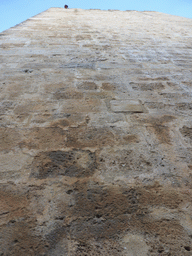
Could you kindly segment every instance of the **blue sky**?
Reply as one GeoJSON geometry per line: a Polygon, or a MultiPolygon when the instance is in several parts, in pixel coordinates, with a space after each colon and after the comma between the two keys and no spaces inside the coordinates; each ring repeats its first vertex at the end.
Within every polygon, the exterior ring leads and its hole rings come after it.
{"type": "Polygon", "coordinates": [[[90,1],[86,0],[27,0],[0,0],[0,32],[9,28],[51,7],[63,7],[66,3],[70,8],[95,9],[101,9],[106,10],[110,9],[127,10],[132,10],[145,11],[143,10],[155,11],[186,17],[192,19],[192,0],[160,0],[156,1],[152,0],[94,0],[90,1]]]}

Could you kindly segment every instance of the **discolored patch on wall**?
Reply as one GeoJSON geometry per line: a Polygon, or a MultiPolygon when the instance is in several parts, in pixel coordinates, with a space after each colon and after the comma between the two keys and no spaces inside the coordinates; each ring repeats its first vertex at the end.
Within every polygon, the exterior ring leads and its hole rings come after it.
{"type": "Polygon", "coordinates": [[[95,154],[88,150],[74,150],[70,151],[56,151],[42,152],[35,156],[34,160],[31,166],[31,177],[34,177],[40,179],[44,179],[49,177],[53,178],[58,176],[60,175],[72,177],[88,177],[93,175],[95,171],[96,167],[96,163],[95,154]]]}
{"type": "MultiPolygon", "coordinates": [[[[167,115],[158,119],[158,118],[151,119],[150,123],[152,124],[151,129],[152,129],[160,142],[166,144],[171,144],[171,137],[169,132],[170,128],[170,127],[166,125],[168,123],[173,121],[173,120],[177,118],[173,116],[167,116],[167,115]]],[[[148,127],[149,128],[150,130],[150,127],[148,127]]]]}
{"type": "Polygon", "coordinates": [[[145,104],[148,108],[153,109],[163,109],[165,106],[165,104],[161,102],[145,102],[145,104]]]}
{"type": "Polygon", "coordinates": [[[25,44],[26,43],[5,43],[1,45],[2,48],[9,49],[16,47],[19,47],[17,48],[22,47],[23,48],[25,44]]]}
{"type": "Polygon", "coordinates": [[[66,143],[66,131],[65,131],[60,127],[37,127],[28,130],[24,132],[25,140],[24,138],[20,144],[19,143],[20,148],[37,149],[43,149],[44,151],[45,147],[47,150],[56,148],[58,148],[56,149],[65,147],[66,143]]]}
{"type": "Polygon", "coordinates": [[[0,249],[1,255],[9,255],[22,256],[29,255],[33,256],[38,255],[43,255],[47,252],[48,248],[46,241],[39,235],[40,236],[35,235],[32,231],[36,226],[35,220],[21,220],[17,222],[12,221],[6,226],[1,227],[0,236],[4,238],[2,240],[3,242],[0,249]]]}
{"type": "Polygon", "coordinates": [[[0,116],[4,115],[9,114],[9,112],[13,110],[15,107],[16,103],[13,101],[1,101],[0,106],[0,116]]]}
{"type": "Polygon", "coordinates": [[[140,193],[139,201],[142,205],[147,207],[147,205],[154,206],[159,206],[157,207],[163,206],[170,209],[177,209],[179,206],[183,201],[185,197],[186,196],[181,196],[181,195],[175,188],[175,190],[168,188],[166,189],[158,184],[159,183],[155,182],[154,185],[143,187],[139,187],[138,190],[139,195],[140,193]]]}
{"type": "Polygon", "coordinates": [[[95,147],[100,147],[109,145],[113,145],[115,142],[115,136],[109,127],[93,127],[81,126],[79,127],[70,127],[67,134],[67,141],[66,143],[67,147],[81,148],[88,147],[94,148],[95,147]]]}
{"type": "Polygon", "coordinates": [[[37,101],[36,103],[34,102],[28,102],[28,103],[17,105],[14,110],[14,115],[15,113],[16,118],[22,122],[23,121],[27,118],[28,118],[30,114],[34,113],[35,109],[36,105],[37,107],[37,101]]]}
{"type": "Polygon", "coordinates": [[[74,196],[76,204],[72,208],[72,214],[74,215],[82,216],[82,220],[78,218],[75,224],[74,221],[71,226],[71,234],[73,238],[79,241],[85,242],[91,238],[94,239],[106,239],[115,238],[117,234],[123,231],[127,228],[128,222],[126,224],[127,214],[135,214],[138,208],[137,192],[133,189],[122,190],[115,186],[107,187],[99,184],[95,184],[95,186],[91,186],[83,182],[77,182],[74,187],[74,196]]]}
{"type": "Polygon", "coordinates": [[[22,136],[19,130],[15,128],[6,128],[2,127],[1,129],[0,127],[0,151],[8,151],[12,150],[16,147],[18,146],[22,139],[22,136]]]}
{"type": "Polygon", "coordinates": [[[176,119],[176,117],[171,115],[163,115],[165,116],[161,116],[158,118],[154,117],[150,117],[146,119],[136,119],[141,123],[146,124],[147,129],[148,129],[154,133],[158,139],[160,143],[167,144],[171,144],[171,137],[169,132],[170,130],[170,126],[166,124],[168,124],[174,120],[176,119]]]}
{"type": "Polygon", "coordinates": [[[189,103],[182,102],[174,104],[176,105],[177,110],[183,111],[187,111],[187,110],[191,111],[192,109],[192,103],[189,103]]]}
{"type": "Polygon", "coordinates": [[[88,90],[96,90],[98,87],[96,83],[94,82],[84,81],[86,82],[83,82],[77,85],[78,90],[79,89],[88,90]]]}
{"type": "Polygon", "coordinates": [[[70,125],[70,121],[69,120],[65,118],[66,119],[62,119],[58,120],[57,118],[57,121],[52,122],[50,125],[50,127],[56,127],[57,129],[57,127],[61,128],[68,127],[70,125]]]}
{"type": "Polygon", "coordinates": [[[139,80],[144,81],[169,81],[169,78],[165,76],[161,76],[163,77],[142,77],[138,78],[139,80]]]}
{"type": "MultiPolygon", "coordinates": [[[[75,37],[76,41],[87,40],[91,40],[91,38],[92,40],[91,35],[87,34],[83,34],[83,35],[80,34],[75,37]]],[[[78,12],[77,8],[76,11],[77,12],[78,12]]]]}
{"type": "Polygon", "coordinates": [[[132,87],[132,88],[136,90],[149,91],[159,90],[163,90],[165,87],[161,82],[155,83],[146,83],[148,84],[140,83],[142,84],[138,83],[140,84],[132,82],[130,83],[132,87]]]}
{"type": "Polygon", "coordinates": [[[168,86],[174,88],[174,87],[178,87],[177,83],[173,82],[166,82],[168,86]]]}
{"type": "Polygon", "coordinates": [[[181,93],[171,93],[173,92],[168,93],[164,92],[166,93],[162,92],[159,92],[159,95],[166,99],[170,99],[177,100],[181,99],[183,96],[181,93]]]}
{"type": "Polygon", "coordinates": [[[168,130],[170,129],[165,126],[160,124],[155,124],[151,127],[148,127],[149,131],[151,128],[155,134],[160,142],[163,143],[167,144],[171,144],[171,140],[168,130]]]}
{"type": "Polygon", "coordinates": [[[25,194],[21,193],[20,193],[16,190],[11,190],[6,187],[2,185],[1,189],[0,190],[0,207],[1,225],[2,223],[4,224],[8,222],[9,221],[15,222],[18,219],[25,216],[28,212],[26,208],[29,204],[25,194]]]}
{"type": "Polygon", "coordinates": [[[179,130],[183,136],[184,137],[188,139],[189,139],[190,143],[192,143],[192,128],[191,127],[183,126],[183,127],[179,129],[181,130],[179,130]]]}
{"type": "MultiPolygon", "coordinates": [[[[94,244],[96,240],[103,249],[99,252],[104,256],[106,240],[108,243],[108,250],[113,248],[112,255],[118,252],[122,255],[125,255],[122,247],[121,238],[129,231],[130,236],[137,234],[143,234],[153,255],[158,255],[160,248],[166,245],[166,249],[173,254],[177,252],[177,255],[185,255],[183,248],[185,245],[190,243],[190,237],[187,235],[177,219],[153,219],[150,214],[149,207],[165,206],[168,209],[177,209],[183,200],[190,200],[190,197],[182,197],[176,190],[172,189],[167,190],[157,184],[148,187],[138,186],[125,188],[114,185],[108,186],[94,182],[84,181],[82,180],[75,183],[71,189],[71,194],[74,198],[74,204],[70,206],[67,212],[68,218],[59,224],[61,226],[51,232],[52,236],[58,238],[52,246],[56,246],[60,239],[67,236],[66,232],[70,234],[70,239],[77,242],[76,251],[82,255],[87,255],[85,253],[89,252],[89,255],[94,255],[94,244]],[[112,247],[114,242],[115,248],[112,247]],[[150,242],[147,238],[150,237],[150,242]],[[56,234],[62,234],[59,236],[56,234]]],[[[59,204],[59,211],[66,211],[66,206],[59,204]]]]}
{"type": "Polygon", "coordinates": [[[53,94],[53,98],[58,100],[65,99],[82,99],[83,97],[83,93],[78,91],[72,90],[66,90],[62,88],[60,89],[59,89],[53,94]]]}
{"type": "Polygon", "coordinates": [[[126,141],[124,142],[131,143],[138,143],[139,141],[139,139],[137,135],[133,135],[129,134],[131,135],[126,135],[122,138],[126,141]]]}
{"type": "Polygon", "coordinates": [[[23,255],[21,256],[28,255],[36,255],[43,252],[45,244],[41,236],[35,236],[32,231],[36,225],[36,221],[33,215],[33,213],[29,208],[30,202],[27,197],[27,193],[24,191],[18,190],[18,188],[8,185],[2,187],[0,195],[0,235],[1,247],[0,249],[1,255],[14,255],[18,256],[23,255]],[[11,190],[9,186],[13,188],[11,190]]]}
{"type": "MultiPolygon", "coordinates": [[[[1,212],[1,217],[6,216],[6,223],[8,220],[8,225],[4,225],[1,229],[2,242],[4,241],[1,251],[6,255],[44,255],[59,255],[60,251],[74,255],[105,255],[109,253],[114,256],[119,255],[126,255],[126,252],[129,248],[124,249],[123,246],[129,246],[129,243],[125,244],[125,237],[129,237],[130,241],[142,234],[142,244],[147,244],[151,255],[158,255],[160,249],[180,256],[185,255],[186,248],[190,248],[190,244],[191,238],[186,233],[177,218],[169,219],[161,218],[155,219],[150,213],[151,209],[163,206],[169,213],[169,209],[178,209],[183,202],[190,202],[191,198],[189,194],[184,194],[180,193],[175,189],[162,187],[157,183],[151,186],[144,187],[141,185],[124,187],[115,185],[107,185],[94,181],[94,179],[81,177],[79,180],[69,186],[57,182],[49,186],[50,191],[54,191],[54,198],[47,201],[43,186],[40,187],[31,185],[25,193],[18,193],[16,186],[12,191],[2,190],[1,197],[1,204],[4,202],[3,206],[4,212],[1,212]],[[39,209],[37,203],[42,196],[46,203],[43,208],[50,204],[51,209],[51,213],[37,229],[37,216],[44,213],[39,209]],[[66,205],[66,195],[72,199],[73,203],[66,205]],[[73,249],[69,246],[74,240],[73,249]],[[55,189],[58,185],[59,190],[55,189]]],[[[134,251],[139,251],[137,247],[130,247],[134,251]]],[[[62,162],[59,158],[57,164],[62,162]]],[[[77,150],[74,154],[80,154],[77,150]]]]}
{"type": "Polygon", "coordinates": [[[107,90],[111,91],[109,90],[115,90],[116,88],[116,86],[110,83],[105,83],[107,82],[103,83],[102,82],[102,86],[101,89],[109,91],[107,90]]]}

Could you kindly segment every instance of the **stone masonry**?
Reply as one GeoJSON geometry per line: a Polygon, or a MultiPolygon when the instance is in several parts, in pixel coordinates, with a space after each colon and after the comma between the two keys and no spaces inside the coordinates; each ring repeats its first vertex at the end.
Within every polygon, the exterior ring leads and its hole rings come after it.
{"type": "Polygon", "coordinates": [[[192,256],[192,72],[192,20],[155,12],[113,11],[52,8],[0,34],[0,230],[0,256],[101,256],[192,256]]]}

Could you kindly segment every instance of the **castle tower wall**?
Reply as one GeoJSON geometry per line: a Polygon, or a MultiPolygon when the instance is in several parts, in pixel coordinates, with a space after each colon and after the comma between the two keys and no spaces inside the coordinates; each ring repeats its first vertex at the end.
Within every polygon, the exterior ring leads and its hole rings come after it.
{"type": "Polygon", "coordinates": [[[154,256],[163,255],[175,255],[180,256],[191,255],[192,243],[192,118],[192,20],[156,12],[113,11],[52,8],[0,34],[0,199],[0,255],[49,255],[53,256],[98,255],[154,256]]]}

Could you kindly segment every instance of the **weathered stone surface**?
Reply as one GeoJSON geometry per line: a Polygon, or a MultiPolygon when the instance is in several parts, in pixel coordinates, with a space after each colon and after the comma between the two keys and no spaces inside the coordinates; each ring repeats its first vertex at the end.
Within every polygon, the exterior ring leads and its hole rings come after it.
{"type": "Polygon", "coordinates": [[[124,101],[126,100],[120,100],[122,101],[118,100],[119,101],[115,100],[111,100],[113,101],[110,101],[112,111],[117,112],[125,112],[138,113],[142,113],[144,112],[144,108],[138,101],[128,100],[124,101]]]}
{"type": "Polygon", "coordinates": [[[141,236],[130,234],[123,237],[123,242],[125,253],[125,255],[130,256],[147,256],[147,254],[149,250],[149,248],[146,243],[141,236]]]}
{"type": "Polygon", "coordinates": [[[190,256],[192,249],[192,115],[192,77],[191,73],[192,65],[192,20],[155,12],[113,11],[52,8],[0,34],[0,200],[0,256],[46,255],[51,256],[83,256],[87,255],[134,256],[190,256]]]}

